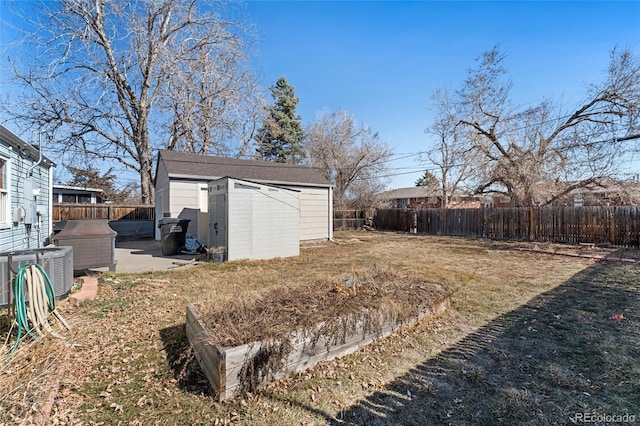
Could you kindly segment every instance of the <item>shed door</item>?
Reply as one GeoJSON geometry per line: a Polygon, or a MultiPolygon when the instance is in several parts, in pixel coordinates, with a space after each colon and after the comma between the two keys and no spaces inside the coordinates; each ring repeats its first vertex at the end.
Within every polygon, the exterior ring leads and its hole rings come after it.
{"type": "Polygon", "coordinates": [[[210,247],[217,247],[222,246],[226,247],[227,243],[226,241],[227,231],[226,204],[226,194],[223,193],[212,194],[210,201],[210,209],[209,213],[210,219],[210,247]]]}

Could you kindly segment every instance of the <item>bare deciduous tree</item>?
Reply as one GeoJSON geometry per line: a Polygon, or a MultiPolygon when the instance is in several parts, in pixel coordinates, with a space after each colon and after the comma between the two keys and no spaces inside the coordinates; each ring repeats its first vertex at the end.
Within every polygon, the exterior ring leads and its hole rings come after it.
{"type": "Polygon", "coordinates": [[[441,194],[441,208],[447,208],[454,194],[473,179],[473,165],[477,160],[475,151],[469,141],[462,136],[459,132],[457,115],[451,100],[449,92],[437,89],[432,96],[436,109],[436,117],[431,126],[425,132],[432,135],[437,139],[425,153],[429,162],[436,166],[441,194]]]}
{"type": "Polygon", "coordinates": [[[591,86],[585,101],[573,111],[566,111],[547,99],[538,105],[523,109],[514,108],[510,100],[511,82],[505,78],[504,55],[498,47],[482,54],[478,67],[470,70],[467,80],[456,94],[455,111],[458,120],[456,132],[473,149],[475,177],[478,181],[475,193],[500,193],[508,195],[516,205],[527,206],[547,204],[577,189],[615,174],[624,148],[617,137],[634,132],[637,127],[640,101],[640,66],[630,51],[614,49],[611,53],[610,64],[606,78],[602,83],[591,86]]]}
{"type": "Polygon", "coordinates": [[[201,46],[184,53],[185,58],[191,57],[190,61],[192,65],[190,69],[182,70],[180,64],[175,65],[161,104],[164,109],[171,113],[172,120],[163,126],[168,128],[170,141],[166,148],[200,154],[213,154],[225,156],[243,156],[247,153],[260,123],[263,118],[264,100],[260,95],[255,77],[249,70],[240,68],[241,60],[246,59],[244,52],[234,44],[222,43],[218,46],[201,46]],[[229,141],[235,141],[234,146],[230,146],[229,141]]]}
{"type": "MultiPolygon", "coordinates": [[[[153,155],[156,148],[169,147],[203,153],[229,151],[231,147],[219,144],[223,137],[241,131],[248,123],[251,134],[251,117],[243,111],[255,83],[244,66],[247,34],[240,27],[224,19],[218,6],[192,0],[135,0],[110,2],[103,0],[59,0],[40,4],[40,20],[33,23],[35,31],[24,38],[32,53],[25,63],[13,62],[16,79],[27,89],[26,96],[7,108],[8,114],[25,127],[34,127],[56,135],[61,155],[79,152],[93,159],[117,162],[139,173],[141,196],[144,203],[153,203],[153,155]]],[[[243,135],[237,150],[242,151],[252,139],[243,135]]]]}
{"type": "Polygon", "coordinates": [[[323,172],[327,179],[335,185],[334,194],[334,205],[339,208],[344,208],[356,205],[363,207],[359,201],[371,199],[371,195],[381,191],[383,186],[382,177],[386,171],[386,161],[391,157],[391,152],[387,144],[374,132],[367,127],[359,125],[353,116],[345,111],[341,111],[334,113],[324,111],[319,113],[314,123],[311,124],[306,132],[307,138],[305,145],[310,166],[317,167],[323,172]]]}

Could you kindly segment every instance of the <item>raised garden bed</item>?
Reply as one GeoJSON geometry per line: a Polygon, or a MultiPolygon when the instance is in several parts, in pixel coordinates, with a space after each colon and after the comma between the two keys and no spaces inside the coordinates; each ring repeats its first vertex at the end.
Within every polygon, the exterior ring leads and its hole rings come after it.
{"type": "Polygon", "coordinates": [[[421,279],[410,279],[377,267],[373,271],[354,275],[344,280],[319,283],[297,289],[284,289],[252,303],[243,302],[221,306],[209,312],[208,307],[199,307],[200,313],[192,303],[187,306],[186,332],[197,360],[212,386],[220,402],[237,394],[254,390],[265,383],[313,366],[320,362],[349,354],[379,338],[386,337],[401,327],[412,325],[425,318],[443,312],[449,304],[450,292],[446,285],[421,279]]]}

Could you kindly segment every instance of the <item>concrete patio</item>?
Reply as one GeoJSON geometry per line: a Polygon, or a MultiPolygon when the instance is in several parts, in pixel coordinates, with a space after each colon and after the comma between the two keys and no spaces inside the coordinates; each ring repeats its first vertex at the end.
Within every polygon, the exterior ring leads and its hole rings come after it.
{"type": "MultiPolygon", "coordinates": [[[[171,256],[162,255],[161,242],[152,240],[136,240],[134,241],[119,241],[115,242],[116,272],[118,273],[158,271],[189,267],[198,264],[201,254],[183,254],[171,256]]],[[[105,267],[95,269],[96,271],[107,272],[109,268],[105,267]]]]}

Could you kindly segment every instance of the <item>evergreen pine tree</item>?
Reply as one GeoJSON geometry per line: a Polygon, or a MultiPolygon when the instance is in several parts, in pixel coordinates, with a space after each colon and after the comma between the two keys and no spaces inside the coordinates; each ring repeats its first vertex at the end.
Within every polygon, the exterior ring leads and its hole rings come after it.
{"type": "Polygon", "coordinates": [[[424,175],[417,180],[415,182],[415,186],[427,186],[440,184],[438,179],[433,173],[428,170],[424,171],[424,175]]]}
{"type": "Polygon", "coordinates": [[[304,157],[304,151],[301,143],[305,136],[301,123],[301,117],[295,113],[299,100],[295,95],[294,87],[289,85],[285,77],[280,77],[275,85],[270,87],[271,95],[275,103],[269,107],[268,118],[264,121],[255,138],[258,143],[257,152],[261,158],[268,161],[284,163],[300,163],[304,157]]]}

